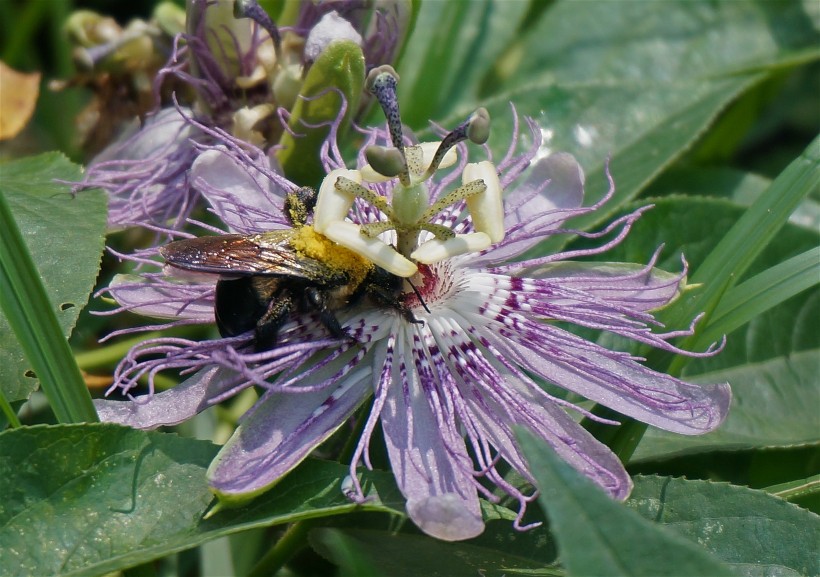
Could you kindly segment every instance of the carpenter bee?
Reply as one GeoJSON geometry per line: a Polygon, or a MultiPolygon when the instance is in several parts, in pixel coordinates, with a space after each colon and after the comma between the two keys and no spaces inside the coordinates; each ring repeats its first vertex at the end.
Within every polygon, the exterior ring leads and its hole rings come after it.
{"type": "Polygon", "coordinates": [[[338,245],[316,232],[305,222],[315,202],[315,190],[303,188],[286,196],[285,212],[294,227],[249,235],[229,234],[173,241],[159,250],[168,265],[185,270],[220,275],[215,293],[215,316],[218,328],[222,337],[235,336],[254,329],[256,351],[267,350],[275,346],[279,330],[292,312],[314,312],[333,337],[350,338],[341,326],[335,313],[355,303],[367,294],[381,305],[396,308],[412,322],[418,322],[400,300],[404,280],[379,267],[360,255],[338,245]]]}

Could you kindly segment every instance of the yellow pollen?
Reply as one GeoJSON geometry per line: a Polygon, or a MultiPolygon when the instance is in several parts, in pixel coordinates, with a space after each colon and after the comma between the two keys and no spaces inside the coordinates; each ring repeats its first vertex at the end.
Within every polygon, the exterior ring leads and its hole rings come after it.
{"type": "Polygon", "coordinates": [[[295,251],[309,258],[317,260],[334,269],[347,273],[351,285],[356,286],[361,283],[373,268],[374,264],[363,256],[336,243],[314,230],[312,226],[303,226],[295,229],[290,242],[295,251]]]}

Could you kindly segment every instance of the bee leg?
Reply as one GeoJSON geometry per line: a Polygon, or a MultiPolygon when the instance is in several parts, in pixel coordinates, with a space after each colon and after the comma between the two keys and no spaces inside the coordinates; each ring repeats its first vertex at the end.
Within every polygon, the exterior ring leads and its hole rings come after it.
{"type": "Polygon", "coordinates": [[[307,223],[308,216],[313,210],[316,203],[317,193],[313,188],[307,187],[303,187],[286,194],[284,205],[284,211],[286,216],[294,227],[302,226],[307,223]]]}
{"type": "Polygon", "coordinates": [[[282,294],[279,298],[271,299],[265,312],[256,323],[255,332],[255,346],[257,351],[263,351],[272,349],[276,344],[279,331],[294,307],[293,298],[287,294],[282,294]]]}
{"type": "Polygon", "coordinates": [[[320,321],[334,337],[348,340],[352,338],[342,327],[333,311],[328,308],[325,294],[322,290],[315,287],[307,287],[305,290],[305,298],[309,309],[317,312],[319,316],[320,321]]]}

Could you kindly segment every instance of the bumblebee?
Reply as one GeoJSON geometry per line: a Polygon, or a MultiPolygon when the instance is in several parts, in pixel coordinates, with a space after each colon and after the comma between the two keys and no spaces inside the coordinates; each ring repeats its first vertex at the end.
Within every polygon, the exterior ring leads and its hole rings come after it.
{"type": "Polygon", "coordinates": [[[395,308],[413,322],[418,322],[400,300],[404,280],[379,267],[360,255],[336,244],[313,230],[306,222],[315,201],[315,190],[304,188],[286,196],[285,211],[294,227],[250,235],[228,234],[173,241],[159,250],[168,265],[184,270],[219,275],[215,297],[215,319],[222,337],[239,335],[251,330],[255,332],[255,346],[257,351],[267,350],[275,346],[280,329],[292,312],[315,313],[331,335],[338,338],[350,338],[338,321],[336,312],[354,304],[367,295],[379,304],[395,308]]]}

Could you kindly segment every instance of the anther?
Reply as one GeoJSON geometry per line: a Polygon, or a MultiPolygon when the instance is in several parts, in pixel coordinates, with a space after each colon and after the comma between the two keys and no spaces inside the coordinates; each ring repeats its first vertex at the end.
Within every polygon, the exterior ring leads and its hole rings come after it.
{"type": "Polygon", "coordinates": [[[392,178],[397,176],[405,169],[407,165],[405,157],[398,149],[375,145],[370,145],[365,150],[365,155],[371,167],[378,173],[386,177],[392,178]]]}

